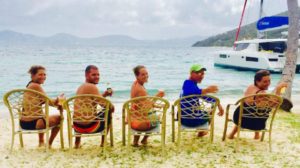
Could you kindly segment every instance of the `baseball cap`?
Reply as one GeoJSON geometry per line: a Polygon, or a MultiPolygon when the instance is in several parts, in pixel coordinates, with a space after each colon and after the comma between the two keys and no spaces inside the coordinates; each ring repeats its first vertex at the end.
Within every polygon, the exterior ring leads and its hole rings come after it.
{"type": "Polygon", "coordinates": [[[202,65],[198,64],[195,64],[190,67],[190,72],[191,72],[195,71],[193,72],[203,71],[201,70],[206,71],[206,67],[205,69],[202,65]]]}

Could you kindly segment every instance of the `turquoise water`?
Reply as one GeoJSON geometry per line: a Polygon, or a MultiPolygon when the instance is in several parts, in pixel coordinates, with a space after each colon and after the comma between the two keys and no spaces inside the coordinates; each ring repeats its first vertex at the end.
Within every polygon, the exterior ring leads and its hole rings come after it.
{"type": "MultiPolygon", "coordinates": [[[[189,66],[194,63],[199,63],[204,65],[208,69],[204,81],[199,85],[203,87],[214,84],[219,86],[220,92],[216,95],[222,98],[238,97],[242,96],[244,90],[249,84],[253,83],[254,72],[217,68],[213,66],[213,55],[215,51],[224,50],[221,48],[203,48],[181,47],[183,48],[157,47],[55,47],[0,47],[0,98],[6,92],[12,89],[19,88],[24,88],[30,78],[27,72],[31,65],[38,64],[45,66],[47,70],[47,79],[43,87],[49,96],[54,97],[63,92],[69,97],[73,95],[80,84],[84,82],[84,70],[87,65],[92,64],[99,66],[101,77],[99,86],[100,92],[107,88],[106,82],[109,82],[115,93],[111,99],[113,103],[121,103],[129,98],[131,85],[135,78],[132,71],[133,67],[139,64],[145,65],[148,69],[150,78],[146,87],[150,94],[154,94],[158,89],[164,89],[166,92],[166,97],[170,100],[175,100],[179,95],[183,81],[188,78],[189,66]]],[[[295,78],[294,89],[294,93],[299,94],[300,90],[299,86],[300,82],[300,77],[298,73],[295,78]]],[[[276,84],[280,76],[279,74],[272,74],[272,88],[276,84]]]]}

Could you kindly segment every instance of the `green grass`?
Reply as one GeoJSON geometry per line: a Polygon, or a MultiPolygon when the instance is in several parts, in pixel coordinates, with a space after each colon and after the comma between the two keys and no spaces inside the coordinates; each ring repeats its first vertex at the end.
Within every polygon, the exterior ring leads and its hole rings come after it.
{"type": "MultiPolygon", "coordinates": [[[[240,152],[234,152],[234,140],[229,140],[225,143],[221,141],[221,129],[216,130],[213,144],[208,143],[208,136],[201,138],[197,138],[195,133],[183,133],[182,138],[181,145],[178,151],[175,144],[171,142],[171,136],[170,131],[167,135],[166,151],[163,156],[160,144],[160,136],[150,137],[149,147],[132,148],[123,147],[121,142],[116,141],[114,147],[108,147],[105,155],[99,145],[99,138],[87,138],[82,140],[85,142],[82,148],[77,150],[69,150],[61,151],[56,148],[50,151],[49,155],[42,150],[38,150],[34,148],[26,147],[22,150],[15,148],[14,153],[8,157],[0,157],[0,167],[29,167],[32,165],[41,165],[44,167],[99,167],[149,167],[153,168],[160,167],[181,167],[185,168],[192,167],[300,167],[299,155],[300,151],[300,114],[295,114],[282,112],[278,112],[274,121],[272,139],[273,152],[269,153],[268,142],[268,136],[267,134],[264,143],[253,139],[253,133],[241,133],[240,152]]],[[[121,130],[115,129],[114,134],[116,138],[121,136],[121,130]]],[[[9,148],[7,147],[3,153],[6,154],[9,148]]],[[[166,130],[171,130],[169,125],[166,130]]],[[[7,141],[5,146],[10,146],[7,141]]]]}
{"type": "Polygon", "coordinates": [[[300,143],[300,114],[291,113],[281,112],[277,115],[280,116],[275,119],[279,119],[277,120],[284,122],[287,126],[287,127],[291,129],[292,134],[288,136],[288,139],[293,143],[300,143]]]}

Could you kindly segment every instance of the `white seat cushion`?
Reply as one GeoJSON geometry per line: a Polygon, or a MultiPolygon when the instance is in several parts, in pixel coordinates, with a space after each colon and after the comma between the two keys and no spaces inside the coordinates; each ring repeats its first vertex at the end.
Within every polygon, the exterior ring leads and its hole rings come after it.
{"type": "Polygon", "coordinates": [[[195,129],[204,130],[208,130],[209,128],[209,123],[207,122],[199,126],[194,127],[184,126],[186,125],[181,125],[181,130],[190,129],[195,129]]]}

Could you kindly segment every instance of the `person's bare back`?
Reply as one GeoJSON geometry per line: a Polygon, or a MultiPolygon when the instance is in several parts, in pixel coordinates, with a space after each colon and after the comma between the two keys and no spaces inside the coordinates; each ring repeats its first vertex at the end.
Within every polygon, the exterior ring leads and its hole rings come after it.
{"type": "Polygon", "coordinates": [[[89,83],[83,83],[77,90],[76,95],[86,94],[90,94],[97,95],[101,96],[101,95],[98,89],[95,84],[89,83]]]}
{"type": "Polygon", "coordinates": [[[139,97],[142,96],[146,96],[148,95],[146,89],[143,87],[145,86],[143,86],[136,81],[132,84],[131,91],[131,98],[139,97]]]}

